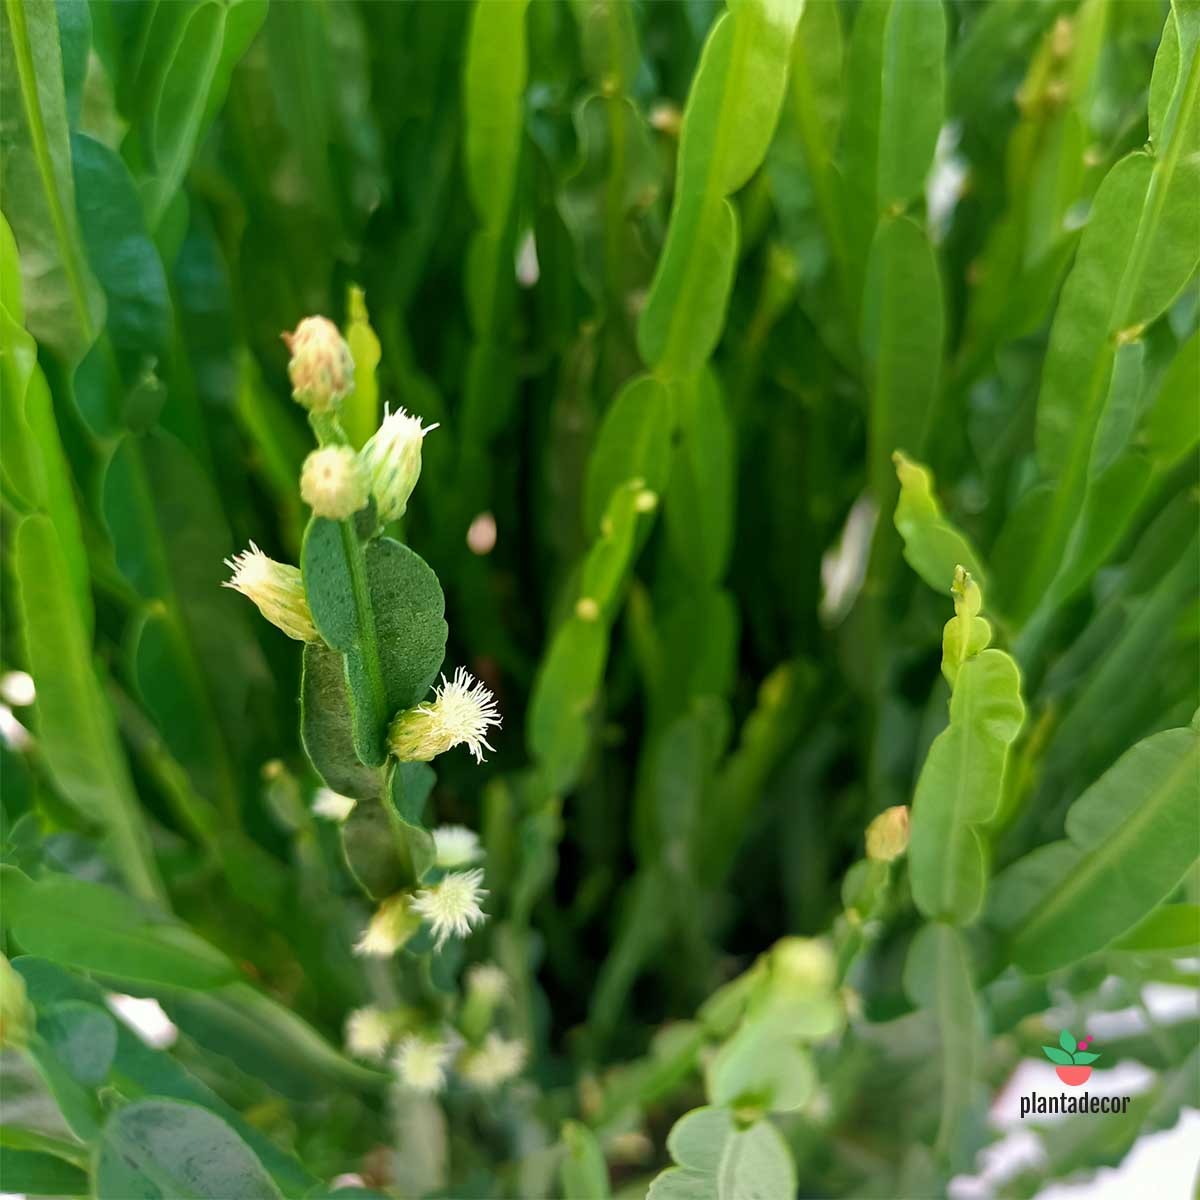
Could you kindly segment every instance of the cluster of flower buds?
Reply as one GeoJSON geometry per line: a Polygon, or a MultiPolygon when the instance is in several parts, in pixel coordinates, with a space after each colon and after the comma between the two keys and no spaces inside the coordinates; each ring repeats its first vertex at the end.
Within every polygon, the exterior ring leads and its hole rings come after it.
{"type": "MultiPolygon", "coordinates": [[[[348,443],[339,418],[342,402],[354,390],[355,362],[349,346],[331,321],[314,315],[283,336],[291,354],[288,370],[295,400],[306,409],[319,445],[304,461],[299,482],[300,495],[316,517],[345,523],[368,509],[377,527],[402,517],[421,473],[423,439],[433,428],[401,409],[385,413],[379,428],[358,452],[348,443]]],[[[417,1013],[360,1007],[347,1017],[345,1036],[348,1050],[357,1057],[382,1061],[390,1054],[397,1079],[409,1090],[429,1094],[442,1090],[452,1067],[468,1084],[489,1091],[521,1072],[527,1054],[523,1042],[504,1038],[493,1024],[508,994],[508,980],[498,966],[480,965],[470,971],[456,1031],[434,1029],[417,1013]]],[[[485,921],[483,855],[477,833],[458,824],[433,829],[434,869],[422,883],[383,900],[354,944],[356,955],[390,959],[425,929],[429,936],[419,943],[441,949],[453,938],[466,938],[485,921]]],[[[399,762],[426,762],[462,744],[481,763],[491,729],[501,722],[492,692],[460,667],[448,681],[444,676],[428,701],[395,714],[388,729],[388,749],[399,762]]],[[[319,642],[300,569],[271,559],[251,543],[250,549],[227,561],[234,574],[227,584],[250,598],[269,621],[298,641],[319,642]]],[[[358,802],[327,787],[318,789],[312,803],[312,815],[338,823],[350,820],[358,802]]],[[[354,524],[355,543],[364,536],[360,521],[354,524]]],[[[658,502],[649,492],[643,504],[658,502]]]]}
{"type": "Polygon", "coordinates": [[[391,1052],[391,1064],[397,1080],[406,1091],[433,1096],[446,1087],[451,1070],[475,1089],[492,1092],[520,1074],[528,1057],[525,1042],[504,1036],[490,1024],[509,994],[507,975],[495,964],[485,963],[473,966],[467,973],[467,999],[460,1012],[457,1028],[423,1026],[420,1014],[408,1009],[385,1011],[372,1005],[350,1012],[345,1024],[345,1044],[350,1055],[379,1063],[391,1052]],[[468,1020],[472,1004],[482,996],[488,996],[488,1021],[482,1029],[471,1029],[468,1020]]]}

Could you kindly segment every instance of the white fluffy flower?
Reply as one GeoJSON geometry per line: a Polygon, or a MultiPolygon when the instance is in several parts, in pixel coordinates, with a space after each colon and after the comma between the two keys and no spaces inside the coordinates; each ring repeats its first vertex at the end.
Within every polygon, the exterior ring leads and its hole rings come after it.
{"type": "Polygon", "coordinates": [[[252,542],[248,549],[224,561],[234,574],[223,586],[230,587],[251,599],[264,617],[290,637],[305,642],[314,642],[319,640],[308,605],[299,568],[272,560],[252,542]]]}
{"type": "Polygon", "coordinates": [[[465,1053],[459,1065],[459,1069],[464,1078],[481,1090],[492,1090],[518,1075],[525,1065],[527,1054],[525,1043],[516,1039],[506,1039],[496,1032],[490,1031],[478,1049],[465,1053]]]}
{"type": "Polygon", "coordinates": [[[493,963],[479,963],[472,966],[467,973],[467,981],[468,989],[489,1003],[494,1004],[507,995],[509,987],[508,978],[503,969],[493,963]]]}
{"type": "Polygon", "coordinates": [[[315,450],[306,457],[301,471],[300,490],[302,499],[313,511],[315,515],[333,520],[343,520],[365,507],[368,501],[367,479],[355,453],[350,447],[342,445],[328,445],[315,450]]]}
{"type": "Polygon", "coordinates": [[[375,496],[380,519],[386,522],[402,516],[420,475],[423,438],[438,425],[423,427],[419,418],[409,415],[401,408],[393,412],[387,412],[379,428],[363,447],[360,458],[369,480],[371,494],[375,496]]]}
{"type": "Polygon", "coordinates": [[[430,1040],[415,1034],[409,1034],[400,1041],[393,1062],[398,1077],[402,1084],[413,1091],[428,1094],[439,1092],[444,1086],[446,1079],[446,1065],[451,1053],[451,1047],[443,1042],[430,1040]]]}
{"type": "Polygon", "coordinates": [[[338,793],[327,787],[319,787],[314,795],[311,810],[314,815],[332,821],[341,822],[347,819],[357,803],[355,799],[338,793]]]}
{"type": "Polygon", "coordinates": [[[464,742],[478,763],[483,761],[483,749],[493,750],[486,737],[489,728],[502,723],[492,692],[460,666],[450,682],[443,676],[432,703],[403,711],[395,717],[389,731],[389,745],[392,753],[401,761],[428,761],[464,742]]]}
{"type": "Polygon", "coordinates": [[[412,908],[428,922],[435,936],[437,948],[441,948],[450,936],[466,937],[475,925],[486,919],[478,901],[488,893],[480,885],[483,879],[483,870],[475,869],[447,874],[436,884],[417,893],[412,902],[412,908]]]}
{"type": "Polygon", "coordinates": [[[391,1025],[387,1016],[375,1006],[368,1006],[353,1011],[348,1015],[345,1026],[345,1042],[348,1052],[358,1057],[374,1060],[382,1060],[391,1039],[391,1025]]]}
{"type": "Polygon", "coordinates": [[[419,920],[411,909],[406,897],[401,894],[384,901],[377,910],[354,946],[354,952],[359,956],[390,957],[407,942],[419,926],[419,920]]]}
{"type": "Polygon", "coordinates": [[[432,832],[436,853],[436,865],[444,870],[466,866],[478,861],[483,856],[477,833],[463,825],[447,825],[435,828],[432,832]]]}

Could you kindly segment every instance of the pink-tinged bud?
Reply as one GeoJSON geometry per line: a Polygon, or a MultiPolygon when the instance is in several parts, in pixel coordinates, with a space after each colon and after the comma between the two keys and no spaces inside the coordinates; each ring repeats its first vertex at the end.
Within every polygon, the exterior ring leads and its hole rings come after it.
{"type": "Polygon", "coordinates": [[[354,361],[349,347],[334,324],[325,317],[314,316],[303,319],[293,332],[282,335],[291,353],[288,369],[294,399],[304,407],[315,413],[335,412],[354,386],[354,361]]]}

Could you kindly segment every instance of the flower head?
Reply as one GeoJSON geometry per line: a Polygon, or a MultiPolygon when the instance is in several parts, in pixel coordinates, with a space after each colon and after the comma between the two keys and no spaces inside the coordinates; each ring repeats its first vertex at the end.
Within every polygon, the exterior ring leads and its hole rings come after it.
{"type": "Polygon", "coordinates": [[[493,750],[486,737],[489,727],[502,724],[492,692],[460,666],[449,683],[443,676],[432,703],[400,712],[393,721],[389,731],[389,745],[392,753],[401,761],[430,761],[436,756],[464,742],[478,762],[483,762],[483,749],[493,750]]]}
{"type": "Polygon", "coordinates": [[[329,445],[310,452],[303,465],[300,482],[301,497],[312,509],[315,515],[333,520],[343,520],[367,505],[368,499],[367,480],[355,452],[348,446],[329,445]]]}
{"type": "Polygon", "coordinates": [[[467,866],[479,860],[482,856],[478,833],[462,825],[447,825],[435,828],[432,832],[436,854],[436,865],[444,870],[467,866]]]}
{"type": "Polygon", "coordinates": [[[319,640],[308,605],[299,568],[275,561],[263,553],[252,541],[248,549],[225,561],[234,576],[223,584],[250,598],[264,617],[290,637],[305,642],[314,642],[319,640]]]}
{"type": "Polygon", "coordinates": [[[390,521],[402,516],[421,472],[422,439],[438,425],[422,426],[420,419],[410,415],[401,407],[394,412],[387,412],[379,428],[362,448],[361,460],[368,476],[371,492],[375,497],[381,521],[390,521]]]}
{"type": "Polygon", "coordinates": [[[344,397],[354,388],[354,361],[349,347],[334,324],[323,316],[310,316],[301,321],[293,332],[282,335],[291,353],[288,369],[295,400],[310,411],[321,413],[336,411],[344,397]]]}
{"type": "Polygon", "coordinates": [[[868,826],[865,834],[867,858],[875,861],[891,862],[903,854],[907,848],[910,836],[909,809],[902,804],[887,808],[875,817],[868,826]]]}
{"type": "Polygon", "coordinates": [[[492,1090],[518,1075],[526,1064],[527,1052],[524,1042],[516,1039],[506,1039],[495,1031],[490,1031],[480,1047],[465,1054],[459,1065],[459,1069],[464,1078],[482,1090],[492,1090]]]}
{"type": "Polygon", "coordinates": [[[317,789],[312,802],[311,809],[314,815],[329,820],[341,822],[347,819],[357,803],[355,799],[340,794],[327,787],[322,787],[317,789]]]}
{"type": "Polygon", "coordinates": [[[472,966],[467,973],[467,981],[468,989],[490,1003],[496,1003],[507,994],[509,987],[508,978],[503,969],[493,963],[479,963],[472,966]]]}
{"type": "Polygon", "coordinates": [[[414,1091],[426,1094],[438,1093],[444,1086],[446,1079],[446,1065],[452,1050],[450,1046],[443,1042],[431,1040],[416,1034],[408,1034],[399,1042],[393,1061],[400,1082],[406,1087],[414,1091]]]}
{"type": "Polygon", "coordinates": [[[435,936],[437,948],[441,948],[450,936],[466,937],[475,925],[486,919],[478,901],[488,892],[480,887],[484,873],[480,868],[468,871],[448,873],[436,884],[417,893],[412,902],[412,909],[429,923],[435,936]]]}
{"type": "Polygon", "coordinates": [[[391,1039],[391,1023],[386,1015],[373,1005],[351,1011],[345,1023],[345,1042],[348,1052],[362,1059],[381,1060],[391,1039]]]}
{"type": "Polygon", "coordinates": [[[362,956],[389,957],[404,945],[419,927],[420,921],[413,911],[406,896],[399,894],[384,901],[376,911],[354,947],[355,953],[362,956]]]}

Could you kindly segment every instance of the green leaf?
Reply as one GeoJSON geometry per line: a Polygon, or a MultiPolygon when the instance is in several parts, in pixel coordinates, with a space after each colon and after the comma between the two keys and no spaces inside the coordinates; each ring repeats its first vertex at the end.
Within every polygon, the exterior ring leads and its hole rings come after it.
{"type": "Polygon", "coordinates": [[[151,1099],[135,1101],[115,1111],[104,1126],[95,1161],[95,1194],[98,1200],[169,1200],[181,1196],[210,1198],[214,1200],[279,1200],[281,1194],[252,1151],[223,1120],[207,1110],[173,1101],[151,1099]]]}
{"type": "MultiPolygon", "coordinates": [[[[933,429],[945,335],[941,284],[934,251],[924,230],[907,216],[881,221],[871,246],[863,308],[862,338],[871,391],[869,434],[869,478],[876,501],[883,510],[892,508],[897,487],[891,457],[896,450],[921,455],[933,429]]],[[[940,3],[906,6],[940,11],[940,3]]]]}
{"type": "MultiPolygon", "coordinates": [[[[1108,174],[1097,193],[1092,212],[1054,320],[1037,408],[1037,455],[1042,477],[1054,486],[1029,493],[1010,518],[1003,553],[1019,571],[999,570],[1013,593],[1002,607],[1021,620],[1029,617],[1056,576],[1087,489],[1093,442],[1104,417],[1118,347],[1139,337],[1142,328],[1167,308],[1200,262],[1200,242],[1192,220],[1198,167],[1195,146],[1200,137],[1200,52],[1184,57],[1153,155],[1140,152],[1126,156],[1108,174]]],[[[1175,65],[1161,58],[1157,66],[1175,72],[1175,65]]]]}
{"type": "Polygon", "coordinates": [[[366,766],[381,766],[386,757],[386,727],[397,711],[421,702],[443,661],[447,634],[442,590],[436,576],[420,556],[392,538],[377,538],[360,547],[350,523],[314,518],[307,529],[302,554],[302,573],[315,625],[328,645],[343,654],[352,712],[355,750],[366,766]]]}
{"type": "Polygon", "coordinates": [[[921,927],[911,944],[904,968],[904,986],[913,1001],[931,1013],[938,1033],[941,1080],[941,1112],[936,1145],[937,1153],[944,1155],[955,1144],[958,1128],[970,1105],[973,1088],[982,1068],[980,1049],[984,1042],[982,1018],[973,982],[970,955],[962,933],[940,922],[921,927]]]}
{"type": "Polygon", "coordinates": [[[764,158],[783,100],[794,35],[802,5],[782,0],[741,0],[719,18],[710,32],[688,96],[681,133],[675,193],[667,236],[638,326],[638,346],[644,362],[666,377],[685,377],[696,372],[712,354],[723,327],[737,251],[737,218],[727,197],[747,183],[764,158]]]}
{"type": "MultiPolygon", "coordinates": [[[[842,160],[845,184],[842,199],[848,246],[855,262],[856,302],[866,273],[864,260],[878,221],[884,214],[901,212],[922,193],[943,119],[945,82],[944,60],[946,29],[942,2],[907,3],[902,0],[868,0],[858,8],[850,38],[846,71],[846,109],[842,131],[842,160]]],[[[920,317],[919,302],[914,301],[909,315],[920,317]]],[[[919,445],[909,442],[907,448],[919,454],[919,445]]],[[[886,453],[904,443],[897,442],[887,448],[886,453]]]]}
{"type": "Polygon", "coordinates": [[[706,369],[698,375],[672,384],[678,429],[665,512],[667,534],[673,550],[686,572],[700,581],[713,584],[725,575],[732,546],[735,473],[735,435],[722,391],[714,372],[706,369]]]}
{"type": "MultiPolygon", "coordinates": [[[[277,1148],[268,1138],[249,1124],[214,1092],[192,1075],[169,1054],[149,1047],[122,1023],[116,1022],[117,1047],[113,1070],[127,1087],[140,1093],[189,1102],[211,1109],[229,1123],[252,1148],[288,1195],[301,1194],[315,1182],[296,1160],[277,1148]]],[[[31,997],[40,1009],[68,1001],[82,1001],[96,1007],[104,1003],[103,991],[94,983],[74,975],[46,960],[25,956],[16,960],[14,967],[23,977],[31,997]]],[[[292,1036],[292,1046],[303,1045],[302,1039],[292,1036]]]]}
{"type": "Polygon", "coordinates": [[[37,728],[41,753],[58,790],[81,814],[104,830],[117,863],[136,893],[150,899],[160,894],[157,872],[108,703],[91,662],[90,612],[82,615],[76,605],[70,567],[57,532],[47,516],[28,516],[16,529],[13,564],[18,582],[17,594],[30,670],[37,684],[37,728]]]}
{"type": "Polygon", "coordinates": [[[912,832],[908,855],[913,897],[918,909],[930,919],[939,918],[965,925],[973,920],[982,906],[986,882],[986,864],[978,826],[992,818],[999,807],[1008,752],[1024,720],[1019,671],[1011,657],[995,649],[986,649],[961,664],[950,701],[950,724],[931,745],[917,784],[912,807],[912,832]]]}
{"type": "Polygon", "coordinates": [[[6,1191],[11,1193],[61,1197],[90,1195],[90,1187],[87,1174],[71,1163],[47,1153],[16,1149],[0,1144],[0,1178],[6,1191]]]}
{"type": "Polygon", "coordinates": [[[666,485],[670,463],[671,400],[667,388],[653,377],[642,375],[632,380],[621,390],[606,412],[588,463],[585,498],[587,527],[594,534],[599,531],[600,522],[615,491],[632,480],[641,479],[649,490],[661,493],[666,485]]]}
{"type": "Polygon", "coordinates": [[[1140,923],[1113,943],[1112,949],[1143,953],[1166,952],[1183,952],[1200,945],[1200,905],[1193,903],[1164,904],[1153,911],[1140,923]]]}
{"type": "Polygon", "coordinates": [[[606,1200],[611,1195],[607,1166],[604,1155],[596,1135],[586,1126],[576,1121],[567,1121],[563,1123],[562,1137],[564,1152],[560,1173],[563,1200],[606,1200]]]}
{"type": "Polygon", "coordinates": [[[136,85],[139,100],[129,153],[134,162],[150,229],[157,232],[172,202],[176,199],[201,139],[223,101],[234,69],[267,15],[267,0],[200,0],[192,3],[156,6],[145,15],[136,85]]]}
{"type": "Polygon", "coordinates": [[[1062,1049],[1069,1054],[1074,1054],[1077,1048],[1077,1042],[1067,1029],[1060,1032],[1059,1044],[1062,1049]]]}
{"type": "Polygon", "coordinates": [[[1200,732],[1191,727],[1155,733],[1129,750],[1071,806],[1066,819],[1067,839],[1041,847],[1017,862],[997,879],[989,916],[1010,933],[1012,959],[1027,972],[1041,974],[1065,966],[1099,950],[1131,929],[1170,894],[1196,859],[1200,837],[1200,732]]]}
{"type": "Polygon", "coordinates": [[[63,876],[47,876],[8,896],[8,916],[16,940],[25,951],[61,963],[133,981],[157,982],[185,988],[213,988],[238,977],[237,969],[223,954],[182,926],[142,908],[131,897],[99,884],[63,876]]]}
{"type": "Polygon", "coordinates": [[[309,759],[328,787],[340,794],[363,800],[376,800],[382,793],[383,777],[380,768],[363,765],[354,750],[353,721],[342,656],[319,643],[309,643],[304,646],[301,691],[301,734],[304,747],[309,759]]]}
{"type": "Polygon", "coordinates": [[[348,320],[344,333],[354,360],[355,383],[353,393],[342,403],[341,422],[352,447],[359,449],[370,438],[380,423],[379,391],[376,372],[381,356],[381,347],[375,332],[371,326],[362,289],[351,285],[348,295],[348,320]]]}
{"type": "Polygon", "coordinates": [[[1074,1060],[1073,1054],[1057,1047],[1043,1045],[1042,1048],[1049,1060],[1058,1065],[1074,1065],[1074,1060]]]}
{"type": "Polygon", "coordinates": [[[767,1111],[787,1111],[800,1107],[810,1099],[817,1082],[817,1073],[810,1054],[797,1038],[792,1007],[779,1005],[764,1015],[751,1015],[717,1053],[709,1064],[706,1073],[708,1098],[713,1104],[767,1111]]]}
{"type": "Polygon", "coordinates": [[[1075,1065],[1088,1065],[1102,1056],[1098,1053],[1082,1051],[1076,1051],[1073,1056],[1073,1061],[1075,1065]]]}
{"type": "Polygon", "coordinates": [[[602,622],[573,616],[565,622],[554,635],[535,682],[529,709],[527,738],[529,750],[545,771],[548,786],[559,791],[568,789],[579,775],[589,743],[593,708],[603,675],[607,652],[607,630],[602,622]]]}
{"type": "Polygon", "coordinates": [[[106,1010],[95,1005],[77,1001],[64,1001],[39,1012],[38,1029],[58,1058],[77,1082],[88,1087],[98,1087],[106,1080],[112,1067],[117,1047],[117,1031],[114,1019],[106,1010]]]}
{"type": "Polygon", "coordinates": [[[983,590],[987,591],[987,581],[978,556],[965,536],[945,518],[933,491],[933,476],[927,468],[906,458],[901,451],[892,455],[901,490],[894,516],[894,523],[904,542],[904,557],[928,586],[944,595],[952,583],[957,565],[965,567],[983,590]]]}
{"type": "Polygon", "coordinates": [[[103,322],[103,297],[89,271],[78,230],[58,23],[54,0],[6,0],[0,15],[0,103],[6,115],[0,134],[0,152],[4,160],[4,208],[20,247],[27,321],[36,339],[70,364],[77,363],[94,340],[103,322]]]}
{"type": "Polygon", "coordinates": [[[783,1198],[794,1195],[796,1188],[795,1168],[786,1143],[768,1119],[740,1129],[730,1108],[706,1107],[691,1111],[678,1120],[667,1138],[667,1148],[677,1165],[660,1173],[651,1184],[646,1200],[739,1200],[743,1197],[783,1198]]]}
{"type": "Polygon", "coordinates": [[[89,262],[108,304],[104,332],[122,368],[123,378],[130,384],[149,367],[161,367],[168,355],[172,328],[172,312],[166,277],[159,254],[146,229],[139,198],[124,161],[109,148],[86,134],[74,133],[70,141],[76,188],[78,219],[89,262]]]}

